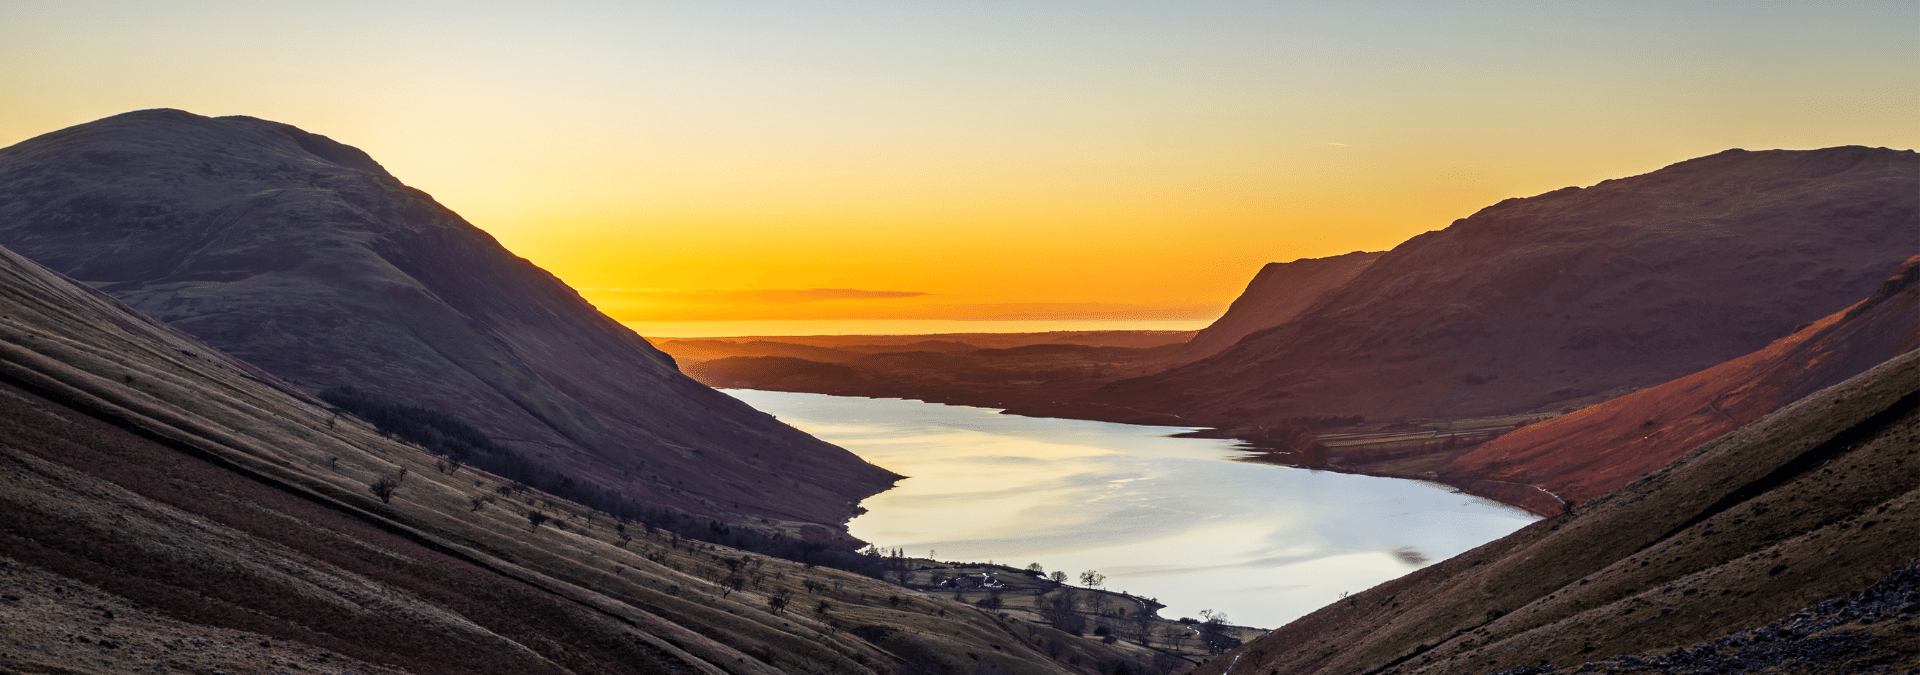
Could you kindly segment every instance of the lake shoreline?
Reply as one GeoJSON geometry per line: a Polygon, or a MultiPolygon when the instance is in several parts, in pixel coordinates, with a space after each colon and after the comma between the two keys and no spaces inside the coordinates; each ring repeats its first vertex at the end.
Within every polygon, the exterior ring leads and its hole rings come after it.
{"type": "Polygon", "coordinates": [[[1068,572],[1094,569],[1112,577],[1109,587],[1139,597],[1173,598],[1170,612],[1191,617],[1203,609],[1227,612],[1242,624],[1275,625],[1333,600],[1483,544],[1538,519],[1534,514],[1432,481],[1263,462],[1230,439],[1177,438],[1198,427],[1155,427],[1084,420],[1004,415],[990,409],[897,398],[845,397],[799,392],[729,390],[728,394],[909,479],[859,504],[868,512],[847,522],[849,534],[888,550],[912,550],[915,558],[1043,565],[1068,572]]]}
{"type": "Polygon", "coordinates": [[[1089,402],[1087,398],[1103,385],[1174,367],[1194,333],[1162,330],[1093,330],[1020,333],[879,334],[692,338],[651,338],[655,346],[672,355],[684,373],[714,388],[821,394],[877,399],[898,399],[992,410],[1005,415],[1186,428],[1181,437],[1235,440],[1264,462],[1295,467],[1441,483],[1470,494],[1505,503],[1542,517],[1560,514],[1568,507],[1557,497],[1536,486],[1500,481],[1452,461],[1483,443],[1518,427],[1561,414],[1543,411],[1467,419],[1366,420],[1350,417],[1279,420],[1222,425],[1169,413],[1089,402]],[[1302,429],[1315,444],[1308,453],[1292,452],[1302,429]]]}

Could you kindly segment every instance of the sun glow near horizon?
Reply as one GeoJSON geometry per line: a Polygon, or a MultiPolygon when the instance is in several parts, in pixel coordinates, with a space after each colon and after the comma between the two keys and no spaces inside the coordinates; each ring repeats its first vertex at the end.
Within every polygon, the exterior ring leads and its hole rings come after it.
{"type": "Polygon", "coordinates": [[[205,115],[246,115],[282,121],[358,147],[624,321],[919,320],[1201,321],[1222,311],[1263,263],[1389,248],[1501,200],[1641,173],[1718,150],[1920,144],[1920,60],[1909,47],[1920,6],[1909,2],[1767,3],[1364,3],[1044,0],[1033,3],[727,0],[454,5],[424,0],[311,7],[218,0],[173,3],[20,1],[0,11],[0,80],[19,93],[0,114],[0,145],[135,108],[174,107],[205,115]],[[768,298],[819,289],[864,291],[866,296],[768,298]]]}

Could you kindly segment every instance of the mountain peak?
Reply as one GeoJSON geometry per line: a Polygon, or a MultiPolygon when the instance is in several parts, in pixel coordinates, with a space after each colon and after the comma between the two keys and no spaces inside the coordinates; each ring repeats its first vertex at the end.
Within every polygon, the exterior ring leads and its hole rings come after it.
{"type": "Polygon", "coordinates": [[[361,150],[288,125],[249,117],[205,117],[163,108],[123,114],[37,137],[0,151],[0,245],[94,287],[311,393],[347,386],[387,402],[404,403],[467,421],[515,456],[563,477],[645,503],[706,515],[837,525],[851,514],[854,502],[889,485],[893,475],[683,376],[669,358],[594,308],[556,277],[505,250],[491,236],[389,174],[361,150]]]}
{"type": "Polygon", "coordinates": [[[46,134],[1,151],[5,153],[20,151],[62,152],[83,146],[86,151],[78,159],[115,169],[132,157],[161,151],[200,160],[203,172],[229,170],[259,173],[268,167],[286,172],[311,172],[343,169],[370,174],[388,181],[397,180],[364,151],[291,125],[247,116],[208,117],[177,109],[159,108],[127,112],[46,134]]]}
{"type": "Polygon", "coordinates": [[[1495,204],[1440,230],[1407,240],[1282,324],[1250,334],[1210,357],[1155,375],[1113,383],[1083,401],[1086,408],[1144,410],[1217,426],[1267,423],[1298,416],[1362,415],[1370,419],[1458,418],[1574,408],[1676,378],[1751,352],[1869,294],[1914,251],[1913,231],[1920,226],[1920,165],[1913,152],[1853,146],[1806,151],[1731,151],[1683,162],[1650,173],[1495,204]]]}

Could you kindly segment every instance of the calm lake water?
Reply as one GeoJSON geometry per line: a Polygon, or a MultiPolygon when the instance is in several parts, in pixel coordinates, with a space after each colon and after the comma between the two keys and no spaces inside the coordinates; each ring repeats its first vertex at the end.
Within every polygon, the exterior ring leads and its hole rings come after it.
{"type": "Polygon", "coordinates": [[[883,547],[903,547],[911,555],[961,561],[989,561],[1021,567],[1033,562],[1074,575],[1091,568],[1107,575],[1106,588],[1159,599],[1164,618],[1196,617],[1202,608],[1225,611],[1233,623],[1273,628],[1340,598],[1503,536],[1535,520],[1531,514],[1434,484],[1249,463],[1231,441],[1166,437],[1190,429],[1000,415],[992,410],[911,401],[731,389],[726,392],[783,421],[910,478],[862,503],[869,511],[848,524],[853,535],[883,547]]]}

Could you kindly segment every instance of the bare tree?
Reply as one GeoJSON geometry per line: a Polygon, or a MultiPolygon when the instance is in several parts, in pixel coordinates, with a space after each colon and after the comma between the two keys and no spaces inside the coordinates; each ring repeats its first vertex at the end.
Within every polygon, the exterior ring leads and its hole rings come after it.
{"type": "Polygon", "coordinates": [[[1078,575],[1082,585],[1091,589],[1097,589],[1104,584],[1106,576],[1094,570],[1087,570],[1078,575]]]}
{"type": "Polygon", "coordinates": [[[395,472],[382,475],[368,486],[370,491],[382,500],[383,504],[390,503],[390,499],[404,481],[408,472],[407,467],[402,467],[395,472]]]}
{"type": "Polygon", "coordinates": [[[1141,606],[1131,617],[1138,630],[1139,639],[1142,646],[1147,646],[1154,620],[1153,613],[1147,609],[1146,604],[1141,602],[1141,606]]]}
{"type": "Polygon", "coordinates": [[[1208,609],[1203,609],[1200,614],[1204,620],[1199,627],[1200,638],[1212,654],[1218,654],[1239,645],[1241,641],[1227,634],[1227,613],[1208,609]]]}
{"type": "Polygon", "coordinates": [[[447,457],[436,461],[436,469],[449,475],[457,474],[458,471],[465,466],[463,461],[457,458],[447,457]]]}
{"type": "Polygon", "coordinates": [[[1039,611],[1046,620],[1057,629],[1078,634],[1084,622],[1082,618],[1076,610],[1072,591],[1061,589],[1039,603],[1039,611]]]}
{"type": "Polygon", "coordinates": [[[496,500],[492,495],[481,494],[473,496],[469,498],[470,512],[476,512],[496,500]]]}

